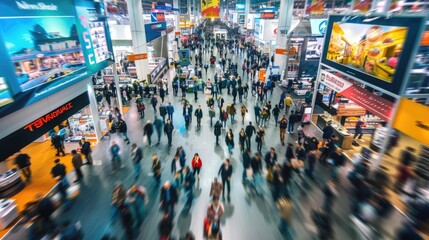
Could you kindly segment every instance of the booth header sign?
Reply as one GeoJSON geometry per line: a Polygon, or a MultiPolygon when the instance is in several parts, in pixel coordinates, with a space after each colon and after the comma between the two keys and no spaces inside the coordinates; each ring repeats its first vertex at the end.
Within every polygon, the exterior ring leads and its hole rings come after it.
{"type": "Polygon", "coordinates": [[[352,101],[358,105],[363,107],[368,111],[376,115],[385,121],[389,121],[391,117],[394,103],[385,99],[370,92],[365,89],[355,85],[339,77],[324,70],[321,70],[320,82],[339,93],[348,99],[352,101]]]}
{"type": "Polygon", "coordinates": [[[408,99],[401,99],[399,105],[393,124],[394,128],[408,135],[423,144],[429,146],[429,106],[426,106],[408,99]]]}
{"type": "Polygon", "coordinates": [[[147,53],[142,53],[138,54],[132,54],[128,55],[128,60],[131,61],[142,60],[147,59],[147,53]]]}
{"type": "Polygon", "coordinates": [[[201,14],[203,17],[210,18],[219,18],[220,6],[219,0],[202,0],[201,3],[201,14]]]}

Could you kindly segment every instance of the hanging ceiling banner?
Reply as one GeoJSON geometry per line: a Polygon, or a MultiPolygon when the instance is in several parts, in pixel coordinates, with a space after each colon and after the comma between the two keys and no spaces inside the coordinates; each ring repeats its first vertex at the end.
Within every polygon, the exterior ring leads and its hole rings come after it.
{"type": "Polygon", "coordinates": [[[210,18],[219,18],[220,7],[220,3],[219,0],[201,0],[201,13],[203,17],[210,18]]]}

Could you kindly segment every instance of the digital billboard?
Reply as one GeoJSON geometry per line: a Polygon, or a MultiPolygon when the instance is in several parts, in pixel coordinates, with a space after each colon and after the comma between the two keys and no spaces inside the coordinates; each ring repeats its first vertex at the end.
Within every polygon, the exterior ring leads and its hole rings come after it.
{"type": "Polygon", "coordinates": [[[419,33],[421,26],[424,22],[422,17],[417,16],[403,17],[381,18],[369,19],[372,21],[367,21],[364,16],[357,17],[347,22],[343,22],[343,16],[333,15],[329,19],[322,59],[322,63],[369,83],[395,94],[399,93],[408,64],[410,60],[410,54],[401,54],[405,52],[411,53],[416,42],[416,37],[419,33]]]}
{"type": "Polygon", "coordinates": [[[201,14],[203,17],[210,18],[219,18],[220,8],[220,4],[219,0],[201,0],[201,14]]]}

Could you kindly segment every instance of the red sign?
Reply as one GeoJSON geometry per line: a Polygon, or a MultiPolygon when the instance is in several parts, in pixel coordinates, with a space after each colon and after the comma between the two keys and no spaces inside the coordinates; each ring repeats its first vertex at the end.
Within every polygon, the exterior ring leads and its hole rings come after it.
{"type": "Polygon", "coordinates": [[[32,122],[24,127],[24,129],[29,131],[32,132],[36,129],[40,128],[44,125],[55,119],[62,114],[67,111],[74,107],[73,106],[71,102],[69,102],[60,107],[53,111],[43,116],[32,122]]]}
{"type": "Polygon", "coordinates": [[[340,93],[348,99],[363,107],[368,111],[388,122],[392,116],[393,106],[394,108],[394,103],[387,100],[368,91],[358,86],[353,85],[340,93]]]}
{"type": "Polygon", "coordinates": [[[147,59],[147,53],[142,53],[138,54],[132,54],[128,55],[128,60],[131,61],[142,60],[147,59]]]}
{"type": "Polygon", "coordinates": [[[275,17],[275,13],[273,12],[262,12],[260,16],[261,19],[274,19],[275,17]]]}
{"type": "Polygon", "coordinates": [[[157,22],[160,22],[165,21],[165,14],[161,12],[157,12],[159,13],[156,13],[157,22]]]}

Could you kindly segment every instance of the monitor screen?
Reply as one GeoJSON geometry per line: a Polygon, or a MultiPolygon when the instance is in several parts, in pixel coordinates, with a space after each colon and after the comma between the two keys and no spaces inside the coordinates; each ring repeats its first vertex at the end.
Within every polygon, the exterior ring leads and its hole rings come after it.
{"type": "Polygon", "coordinates": [[[322,58],[322,63],[326,65],[358,79],[395,94],[400,94],[401,86],[408,67],[411,60],[410,54],[401,54],[404,52],[412,53],[416,44],[416,38],[421,30],[420,27],[424,23],[423,19],[417,16],[413,17],[395,17],[388,19],[381,17],[367,19],[363,16],[353,18],[353,20],[343,21],[343,16],[334,15],[329,18],[322,58]]]}

